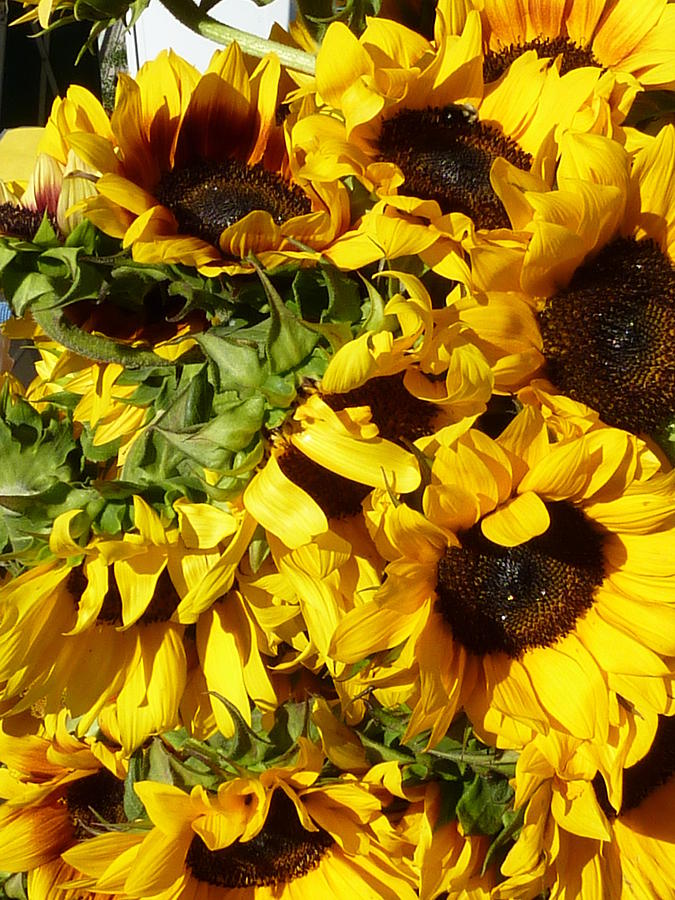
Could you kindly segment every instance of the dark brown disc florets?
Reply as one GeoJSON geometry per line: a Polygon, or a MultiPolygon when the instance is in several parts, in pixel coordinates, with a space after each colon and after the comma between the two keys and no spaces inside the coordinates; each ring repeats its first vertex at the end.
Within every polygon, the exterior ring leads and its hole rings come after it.
{"type": "Polygon", "coordinates": [[[497,50],[490,50],[484,55],[483,72],[483,79],[486,84],[493,82],[500,78],[513,62],[526,52],[533,49],[540,59],[561,57],[560,75],[563,75],[574,69],[590,66],[595,67],[601,67],[590,47],[580,47],[566,36],[558,36],[554,38],[540,37],[522,44],[512,44],[497,50]]]}
{"type": "Polygon", "coordinates": [[[127,820],[124,810],[124,781],[117,778],[107,769],[103,768],[94,774],[72,782],[68,785],[65,796],[65,801],[73,827],[75,839],[84,840],[92,836],[92,830],[105,823],[118,824],[127,820]]]}
{"type": "Polygon", "coordinates": [[[321,828],[315,832],[308,831],[301,825],[293,802],[280,788],[274,792],[264,828],[250,841],[236,841],[228,847],[218,850],[210,850],[199,836],[195,835],[187,854],[186,865],[195,879],[217,887],[233,889],[279,885],[283,885],[303,876],[320,864],[322,858],[334,842],[333,837],[321,828]]]}
{"type": "MultiPolygon", "coordinates": [[[[665,784],[675,775],[675,716],[659,716],[658,725],[652,745],[647,754],[635,764],[623,771],[622,803],[619,815],[638,808],[648,797],[665,784]]],[[[609,803],[606,787],[601,776],[597,775],[593,782],[594,789],[600,805],[607,816],[613,818],[618,814],[609,803]]]]}
{"type": "MultiPolygon", "coordinates": [[[[10,203],[1,203],[0,208],[0,234],[24,239],[28,241],[32,241],[39,229],[45,215],[44,211],[34,210],[10,203]]],[[[47,214],[48,218],[54,230],[58,232],[55,216],[47,214]]]]}
{"type": "Polygon", "coordinates": [[[621,238],[611,242],[596,256],[577,270],[569,286],[549,299],[539,317],[547,375],[563,392],[597,410],[606,423],[637,433],[654,431],[671,418],[675,409],[675,267],[654,241],[621,238]]]}
{"type": "Polygon", "coordinates": [[[531,648],[551,646],[573,629],[577,619],[584,616],[593,603],[594,594],[604,577],[603,537],[578,508],[566,501],[546,503],[551,523],[545,533],[512,548],[493,543],[483,535],[479,523],[459,535],[462,547],[449,547],[439,562],[437,580],[437,609],[450,627],[454,638],[472,654],[483,655],[502,652],[515,659],[531,648]]]}
{"type": "Polygon", "coordinates": [[[471,217],[479,229],[510,228],[510,221],[490,182],[490,170],[495,159],[503,157],[520,169],[530,170],[531,157],[497,128],[480,122],[475,110],[467,105],[453,104],[445,107],[403,110],[384,122],[378,141],[379,159],[396,163],[406,179],[398,191],[402,194],[437,201],[443,214],[459,211],[471,217]]]}
{"type": "Polygon", "coordinates": [[[260,164],[249,166],[234,159],[227,159],[222,162],[201,162],[163,174],[156,189],[156,196],[163,205],[170,209],[176,218],[181,233],[198,236],[217,247],[222,231],[253,211],[267,211],[278,225],[291,218],[311,212],[311,202],[301,189],[266,169],[260,164]]]}
{"type": "MultiPolygon", "coordinates": [[[[138,624],[148,624],[169,621],[178,607],[181,599],[177,593],[168,571],[164,569],[158,577],[153,596],[144,612],[138,620],[138,624]]],[[[98,623],[117,627],[123,625],[121,595],[115,579],[111,578],[97,619],[98,623]]],[[[87,585],[87,580],[81,567],[76,567],[71,570],[68,577],[68,589],[74,600],[78,603],[87,585]]]]}

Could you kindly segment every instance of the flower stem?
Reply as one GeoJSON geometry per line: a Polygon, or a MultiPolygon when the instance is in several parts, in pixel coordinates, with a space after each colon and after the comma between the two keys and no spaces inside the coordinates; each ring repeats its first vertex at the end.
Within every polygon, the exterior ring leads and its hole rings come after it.
{"type": "Polygon", "coordinates": [[[443,751],[431,750],[427,751],[429,755],[468,765],[473,769],[483,769],[503,771],[507,774],[513,774],[520,753],[512,750],[501,751],[498,756],[491,754],[467,752],[461,749],[456,751],[443,751]]]}
{"type": "Polygon", "coordinates": [[[227,45],[235,41],[244,53],[261,58],[271,52],[275,52],[283,65],[290,69],[312,75],[315,73],[316,58],[313,54],[250,34],[219,22],[203,12],[190,0],[161,0],[168,11],[184,25],[199,34],[220,44],[227,45]]]}
{"type": "Polygon", "coordinates": [[[61,309],[38,309],[33,308],[31,312],[36,322],[48,336],[72,351],[87,358],[100,362],[118,363],[128,368],[161,367],[174,366],[185,359],[168,360],[150,351],[123,344],[101,335],[97,335],[84,331],[66,319],[61,309]]]}

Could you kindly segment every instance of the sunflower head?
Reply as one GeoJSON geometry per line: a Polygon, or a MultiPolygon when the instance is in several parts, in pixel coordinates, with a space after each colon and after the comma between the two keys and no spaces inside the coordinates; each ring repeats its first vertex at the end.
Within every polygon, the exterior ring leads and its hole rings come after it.
{"type": "Polygon", "coordinates": [[[173,53],[164,53],[141,69],[136,79],[121,75],[114,108],[109,121],[92,96],[74,90],[54,108],[47,130],[48,144],[56,154],[74,148],[100,174],[95,195],[79,204],[77,208],[106,233],[121,239],[140,262],[180,262],[210,274],[243,270],[239,261],[254,252],[267,266],[285,260],[284,252],[304,258],[313,254],[301,247],[324,248],[349,226],[348,194],[341,184],[314,185],[294,176],[286,148],[285,125],[277,123],[281,70],[277,57],[269,54],[251,72],[237,44],[232,44],[227,51],[217,51],[203,76],[173,53]]]}

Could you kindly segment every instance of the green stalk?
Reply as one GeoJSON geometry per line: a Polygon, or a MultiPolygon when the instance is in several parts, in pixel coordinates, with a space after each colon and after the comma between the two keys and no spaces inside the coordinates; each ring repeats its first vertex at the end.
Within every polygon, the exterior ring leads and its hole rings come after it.
{"type": "Polygon", "coordinates": [[[200,10],[192,0],[161,0],[168,11],[184,25],[193,31],[220,44],[228,45],[235,40],[244,53],[261,58],[273,51],[278,56],[282,64],[290,69],[311,75],[315,73],[316,56],[312,54],[283,44],[258,37],[219,22],[200,10]]]}
{"type": "Polygon", "coordinates": [[[432,750],[426,751],[429,755],[470,766],[474,770],[481,769],[496,770],[508,774],[513,774],[519,755],[518,751],[508,750],[501,751],[499,757],[488,754],[467,752],[461,749],[455,751],[444,751],[432,750]]]}
{"type": "Polygon", "coordinates": [[[123,344],[106,337],[86,332],[67,320],[60,308],[38,310],[33,308],[31,312],[35,321],[49,337],[75,353],[98,362],[117,363],[129,368],[161,367],[174,366],[186,360],[168,360],[150,351],[123,344]]]}

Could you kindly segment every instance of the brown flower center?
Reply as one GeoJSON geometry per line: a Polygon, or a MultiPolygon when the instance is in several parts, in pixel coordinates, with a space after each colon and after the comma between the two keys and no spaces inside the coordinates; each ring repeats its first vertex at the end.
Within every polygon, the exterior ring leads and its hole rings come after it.
{"type": "Polygon", "coordinates": [[[317,832],[306,831],[301,824],[293,803],[282,790],[274,791],[264,828],[253,838],[247,842],[237,841],[224,849],[211,851],[196,834],[187,853],[186,864],[195,879],[217,887],[230,888],[257,887],[286,884],[305,875],[320,864],[322,858],[334,842],[330,834],[320,828],[317,832]]]}
{"type": "Polygon", "coordinates": [[[575,623],[593,604],[594,592],[604,578],[603,538],[579,509],[566,501],[546,503],[551,523],[545,533],[514,547],[506,547],[493,543],[483,535],[479,523],[459,535],[462,547],[449,547],[437,566],[437,608],[452,630],[453,637],[471,653],[481,655],[502,652],[515,659],[531,648],[551,646],[574,628],[575,623]]]}
{"type": "Polygon", "coordinates": [[[545,38],[541,37],[522,44],[511,44],[498,51],[490,50],[485,54],[483,68],[483,79],[486,84],[493,82],[500,78],[513,62],[526,52],[533,49],[539,58],[553,58],[562,57],[561,61],[560,74],[563,75],[574,69],[591,66],[596,67],[602,67],[594,56],[590,47],[581,47],[565,36],[559,36],[554,38],[545,38]]]}
{"type": "Polygon", "coordinates": [[[124,809],[124,782],[116,778],[109,770],[102,768],[97,773],[70,783],[66,791],[65,800],[73,827],[75,839],[82,840],[92,837],[93,829],[105,823],[118,824],[127,821],[124,809]]]}
{"type": "Polygon", "coordinates": [[[548,374],[553,383],[571,397],[596,409],[606,423],[637,433],[654,431],[672,417],[675,406],[675,267],[653,241],[620,238],[607,245],[596,257],[579,268],[569,286],[549,299],[539,317],[548,374]]]}
{"type": "MultiPolygon", "coordinates": [[[[11,203],[1,203],[0,208],[0,235],[6,235],[21,238],[32,241],[40,227],[44,217],[44,211],[31,210],[11,203]]],[[[47,215],[53,227],[57,230],[56,222],[53,216],[47,215]]]]}
{"type": "Polygon", "coordinates": [[[378,141],[380,159],[395,162],[406,179],[399,191],[402,195],[437,201],[443,214],[459,211],[471,217],[478,228],[510,228],[510,223],[505,209],[490,184],[490,169],[496,158],[503,157],[520,169],[529,170],[532,158],[495,127],[481,123],[472,107],[454,104],[420,110],[403,110],[384,122],[378,141]]]}
{"type": "Polygon", "coordinates": [[[266,169],[260,164],[249,166],[234,159],[227,159],[222,162],[201,162],[163,174],[156,189],[157,199],[172,211],[177,220],[180,233],[197,236],[217,246],[222,231],[253,211],[267,211],[278,225],[291,218],[311,212],[311,202],[302,190],[266,169]]]}
{"type": "MultiPolygon", "coordinates": [[[[166,568],[158,578],[153,596],[146,609],[138,620],[136,624],[147,624],[169,621],[181,601],[166,568]]],[[[97,622],[117,627],[123,624],[121,595],[115,580],[111,578],[101,609],[97,617],[97,622]]],[[[68,577],[68,589],[76,602],[80,599],[87,585],[87,580],[81,567],[76,567],[71,570],[68,577]]]]}
{"type": "Polygon", "coordinates": [[[350,407],[367,406],[371,409],[372,420],[377,426],[381,436],[405,448],[411,442],[433,431],[433,424],[438,412],[438,407],[414,396],[404,386],[403,373],[372,378],[358,388],[342,393],[322,394],[322,400],[335,411],[340,411],[350,407]]]}

